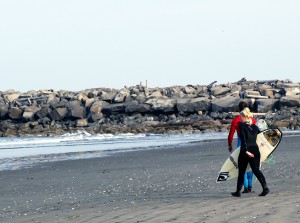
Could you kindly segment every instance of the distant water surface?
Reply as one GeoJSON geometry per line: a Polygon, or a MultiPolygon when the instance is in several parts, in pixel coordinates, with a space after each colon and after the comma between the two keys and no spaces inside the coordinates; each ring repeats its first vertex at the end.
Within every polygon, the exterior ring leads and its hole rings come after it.
{"type": "Polygon", "coordinates": [[[119,152],[148,149],[156,149],[160,146],[175,145],[197,141],[211,140],[216,139],[224,139],[227,137],[227,133],[213,133],[191,134],[168,135],[142,134],[102,134],[92,135],[86,132],[81,132],[74,134],[68,134],[61,136],[54,136],[44,137],[40,136],[36,137],[8,137],[0,138],[0,171],[5,170],[10,170],[24,168],[28,168],[38,163],[66,160],[83,159],[113,155],[119,152]]]}
{"type": "MultiPolygon", "coordinates": [[[[193,134],[160,135],[154,134],[100,134],[92,135],[86,132],[80,132],[73,134],[67,134],[60,136],[52,136],[44,137],[40,136],[30,137],[4,137],[0,138],[0,171],[7,170],[11,170],[23,168],[29,168],[36,164],[44,162],[49,162],[67,160],[86,159],[91,158],[108,156],[112,156],[117,153],[137,150],[156,149],[166,146],[184,144],[192,142],[198,142],[210,140],[223,139],[227,142],[227,132],[217,132],[193,134]]],[[[300,131],[283,131],[283,137],[300,137],[300,131]]]]}

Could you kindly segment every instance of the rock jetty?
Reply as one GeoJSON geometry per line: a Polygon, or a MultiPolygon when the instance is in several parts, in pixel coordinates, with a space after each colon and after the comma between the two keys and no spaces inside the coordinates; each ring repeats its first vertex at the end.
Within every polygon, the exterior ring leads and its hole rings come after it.
{"type": "Polygon", "coordinates": [[[253,112],[257,113],[257,118],[265,118],[269,126],[278,127],[284,130],[300,130],[300,84],[287,80],[272,80],[248,81],[244,78],[236,82],[218,85],[216,81],[208,85],[198,85],[176,86],[161,88],[150,88],[141,84],[139,85],[120,89],[98,88],[89,89],[77,92],[47,90],[31,91],[24,93],[12,90],[0,92],[0,136],[58,135],[83,131],[93,134],[102,133],[151,133],[160,134],[195,133],[211,131],[227,131],[233,118],[238,110],[238,103],[242,100],[246,101],[253,112]]]}

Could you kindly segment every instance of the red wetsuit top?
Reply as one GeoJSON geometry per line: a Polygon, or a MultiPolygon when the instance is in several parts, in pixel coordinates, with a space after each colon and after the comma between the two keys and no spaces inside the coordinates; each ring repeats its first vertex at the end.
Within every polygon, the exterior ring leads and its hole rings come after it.
{"type": "MultiPolygon", "coordinates": [[[[228,146],[231,146],[232,145],[233,137],[236,130],[238,136],[240,135],[238,123],[240,122],[240,115],[239,115],[235,117],[232,121],[228,137],[228,146]]],[[[256,124],[256,121],[253,117],[252,120],[252,124],[256,124]]]]}

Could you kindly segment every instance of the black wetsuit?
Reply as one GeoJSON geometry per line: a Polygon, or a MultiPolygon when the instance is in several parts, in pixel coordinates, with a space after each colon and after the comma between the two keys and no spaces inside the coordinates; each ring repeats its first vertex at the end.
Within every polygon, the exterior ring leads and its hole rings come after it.
{"type": "Polygon", "coordinates": [[[248,163],[249,163],[252,170],[254,174],[262,185],[263,189],[266,189],[267,187],[266,181],[264,176],[260,170],[260,154],[258,146],[256,142],[257,134],[260,132],[257,126],[253,124],[249,125],[245,123],[240,122],[239,124],[239,128],[241,141],[241,148],[240,153],[238,158],[238,162],[239,172],[237,184],[237,189],[238,193],[242,189],[244,181],[244,174],[245,174],[248,163]],[[254,158],[248,157],[250,156],[246,154],[246,150],[252,153],[255,157],[254,158]]]}

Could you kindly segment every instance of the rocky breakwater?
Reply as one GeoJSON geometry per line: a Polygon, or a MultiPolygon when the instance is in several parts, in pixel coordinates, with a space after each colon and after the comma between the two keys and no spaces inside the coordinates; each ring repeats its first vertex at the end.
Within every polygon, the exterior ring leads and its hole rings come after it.
{"type": "Polygon", "coordinates": [[[233,83],[221,84],[214,82],[208,85],[198,85],[176,86],[161,88],[150,88],[140,85],[119,89],[97,88],[74,92],[61,90],[57,91],[49,90],[31,91],[23,93],[12,90],[0,92],[0,136],[49,135],[56,135],[75,132],[83,130],[92,134],[99,133],[155,133],[159,134],[168,133],[194,133],[208,131],[227,131],[231,121],[238,109],[238,103],[242,100],[246,101],[253,112],[258,113],[256,118],[264,117],[269,125],[283,129],[299,130],[300,126],[300,84],[285,80],[247,81],[244,77],[242,80],[233,83]]]}

